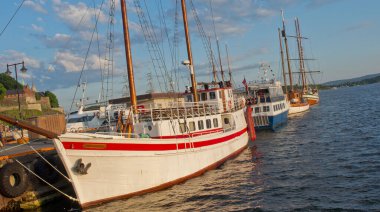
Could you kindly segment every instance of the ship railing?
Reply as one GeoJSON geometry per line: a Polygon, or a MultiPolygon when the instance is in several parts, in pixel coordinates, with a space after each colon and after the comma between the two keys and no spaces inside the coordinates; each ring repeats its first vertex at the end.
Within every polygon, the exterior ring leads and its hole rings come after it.
{"type": "Polygon", "coordinates": [[[218,102],[211,101],[209,102],[200,102],[196,103],[192,102],[186,102],[173,104],[168,107],[157,107],[154,105],[150,105],[149,108],[142,108],[138,109],[138,121],[155,121],[162,120],[179,119],[197,117],[208,115],[215,115],[221,113],[221,111],[218,102]]]}
{"type": "Polygon", "coordinates": [[[240,98],[234,100],[234,104],[232,109],[230,110],[232,111],[230,112],[239,110],[245,107],[245,99],[244,97],[240,97],[240,98]]]}
{"type": "Polygon", "coordinates": [[[112,132],[96,132],[95,134],[103,135],[112,136],[117,136],[131,138],[139,138],[141,137],[137,134],[133,133],[128,133],[112,132]]]}

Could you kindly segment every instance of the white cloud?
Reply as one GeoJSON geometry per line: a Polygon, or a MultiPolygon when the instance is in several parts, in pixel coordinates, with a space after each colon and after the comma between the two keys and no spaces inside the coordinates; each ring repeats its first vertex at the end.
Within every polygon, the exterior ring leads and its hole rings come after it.
{"type": "Polygon", "coordinates": [[[44,28],[36,25],[34,24],[31,25],[31,26],[33,30],[37,31],[38,32],[43,32],[44,30],[44,28]]]}
{"type": "Polygon", "coordinates": [[[25,6],[29,7],[35,11],[38,12],[46,14],[49,12],[44,8],[44,5],[43,7],[44,1],[38,1],[40,2],[30,0],[26,0],[24,3],[25,6]]]}
{"type": "Polygon", "coordinates": [[[58,48],[56,47],[65,48],[69,47],[67,46],[71,38],[71,36],[66,34],[56,33],[54,36],[50,37],[42,37],[43,41],[48,47],[53,48],[58,48]]]}
{"type": "Polygon", "coordinates": [[[49,64],[48,69],[47,68],[48,72],[55,72],[55,67],[51,64],[49,64]]]}
{"type": "Polygon", "coordinates": [[[55,63],[62,66],[67,72],[76,72],[80,71],[83,63],[83,58],[77,56],[72,54],[69,52],[57,52],[55,56],[55,63]]]}
{"type": "Polygon", "coordinates": [[[51,79],[51,77],[44,75],[40,75],[42,76],[38,76],[40,77],[38,78],[40,83],[45,83],[43,82],[47,81],[51,79]]]}
{"type": "Polygon", "coordinates": [[[77,30],[82,28],[87,29],[91,28],[95,24],[92,24],[94,17],[99,15],[99,22],[103,23],[107,21],[107,15],[106,15],[102,12],[99,13],[99,11],[89,7],[85,4],[81,2],[79,2],[76,4],[70,4],[66,2],[62,2],[59,0],[54,0],[53,3],[53,7],[55,12],[57,13],[58,17],[62,19],[64,23],[65,23],[72,29],[77,30]]]}
{"type": "MultiPolygon", "coordinates": [[[[55,63],[58,65],[62,66],[65,70],[67,72],[78,72],[82,70],[84,59],[82,56],[79,56],[67,51],[63,52],[57,52],[55,56],[55,63]]],[[[103,59],[99,59],[98,55],[89,55],[86,62],[85,70],[99,70],[100,68],[100,63],[104,64],[105,60],[103,59]]]]}
{"type": "Polygon", "coordinates": [[[42,62],[32,57],[28,56],[24,53],[13,50],[7,50],[2,54],[0,54],[0,67],[6,67],[6,64],[10,64],[17,63],[24,61],[25,65],[27,69],[40,69],[42,66],[42,62]]]}

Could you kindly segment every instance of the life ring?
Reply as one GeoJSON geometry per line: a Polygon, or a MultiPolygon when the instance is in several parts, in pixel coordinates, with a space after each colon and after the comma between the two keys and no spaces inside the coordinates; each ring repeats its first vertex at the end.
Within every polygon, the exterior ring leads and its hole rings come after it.
{"type": "Polygon", "coordinates": [[[8,163],[0,169],[0,193],[4,196],[10,198],[18,197],[19,196],[25,192],[28,187],[28,176],[24,168],[18,164],[14,163],[8,163]]]}
{"type": "MultiPolygon", "coordinates": [[[[42,159],[40,159],[34,163],[34,169],[35,173],[43,179],[50,183],[55,183],[58,179],[58,172],[52,167],[48,164],[42,159]]],[[[52,156],[46,156],[45,159],[52,165],[56,168],[57,168],[58,160],[56,157],[52,156]]]]}

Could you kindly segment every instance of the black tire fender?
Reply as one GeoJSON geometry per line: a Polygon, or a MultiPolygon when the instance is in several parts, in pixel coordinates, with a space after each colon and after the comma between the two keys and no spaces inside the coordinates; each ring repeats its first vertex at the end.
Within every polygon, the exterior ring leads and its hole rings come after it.
{"type": "Polygon", "coordinates": [[[25,192],[29,185],[28,176],[24,168],[20,165],[16,163],[9,163],[5,165],[0,169],[0,193],[4,196],[10,198],[18,197],[19,196],[25,192]]]}

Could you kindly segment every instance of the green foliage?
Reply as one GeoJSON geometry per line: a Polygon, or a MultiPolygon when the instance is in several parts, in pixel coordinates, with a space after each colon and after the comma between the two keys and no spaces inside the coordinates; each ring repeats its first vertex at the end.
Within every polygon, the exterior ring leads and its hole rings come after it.
{"type": "Polygon", "coordinates": [[[4,100],[3,99],[6,94],[6,90],[7,91],[5,87],[4,88],[3,84],[0,83],[0,100],[4,100]]]}
{"type": "Polygon", "coordinates": [[[15,90],[16,88],[17,85],[19,89],[22,89],[22,85],[19,83],[13,78],[4,73],[1,73],[0,76],[0,83],[4,86],[6,90],[15,90]]]}
{"type": "Polygon", "coordinates": [[[50,104],[52,108],[56,108],[59,107],[58,99],[57,98],[55,94],[49,91],[47,91],[44,93],[47,98],[48,96],[50,100],[50,104]]]}
{"type": "Polygon", "coordinates": [[[36,100],[40,100],[41,98],[41,94],[38,92],[36,92],[35,95],[36,100]]]}
{"type": "MultiPolygon", "coordinates": [[[[29,118],[43,115],[43,113],[41,111],[37,110],[28,110],[22,109],[24,110],[21,110],[22,115],[22,119],[26,119],[29,118]]],[[[20,117],[18,109],[14,110],[12,110],[2,111],[1,114],[7,115],[7,116],[15,118],[20,119],[20,117]]]]}

